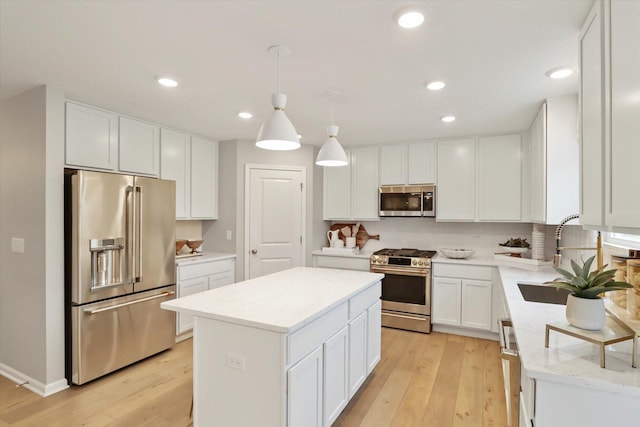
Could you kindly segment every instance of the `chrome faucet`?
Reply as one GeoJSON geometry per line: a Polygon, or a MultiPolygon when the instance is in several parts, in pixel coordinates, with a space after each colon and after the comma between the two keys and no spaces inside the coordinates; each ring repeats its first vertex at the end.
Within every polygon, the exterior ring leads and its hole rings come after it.
{"type": "Polygon", "coordinates": [[[555,234],[556,244],[556,253],[554,257],[553,265],[557,267],[560,266],[562,259],[561,250],[596,250],[597,254],[597,267],[600,268],[603,266],[602,241],[601,232],[597,231],[597,236],[596,247],[562,247],[561,245],[562,231],[566,223],[574,219],[580,218],[578,214],[573,214],[561,220],[559,225],[556,228],[555,234]]]}

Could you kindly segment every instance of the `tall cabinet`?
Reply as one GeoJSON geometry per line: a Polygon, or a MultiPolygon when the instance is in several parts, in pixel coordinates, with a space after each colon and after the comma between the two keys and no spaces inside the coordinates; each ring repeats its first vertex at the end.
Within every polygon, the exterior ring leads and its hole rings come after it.
{"type": "Polygon", "coordinates": [[[602,229],[638,232],[640,228],[640,193],[637,181],[637,171],[640,148],[638,137],[640,133],[640,102],[630,102],[630,95],[640,93],[640,27],[636,19],[629,18],[640,16],[640,1],[611,1],[597,0],[587,19],[580,35],[580,110],[582,126],[581,132],[580,175],[581,184],[580,219],[583,224],[602,229]]]}

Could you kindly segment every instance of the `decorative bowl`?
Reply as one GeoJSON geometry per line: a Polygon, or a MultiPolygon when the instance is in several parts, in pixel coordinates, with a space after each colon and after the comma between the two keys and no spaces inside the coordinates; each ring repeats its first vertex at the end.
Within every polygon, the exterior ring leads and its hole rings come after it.
{"type": "Polygon", "coordinates": [[[191,249],[191,253],[195,253],[197,248],[198,248],[202,245],[203,241],[204,240],[188,240],[186,244],[191,249]]]}
{"type": "Polygon", "coordinates": [[[176,243],[176,254],[180,252],[185,245],[187,244],[187,240],[176,240],[175,245],[176,243]]]}
{"type": "Polygon", "coordinates": [[[449,258],[462,259],[467,258],[471,256],[475,253],[475,250],[469,249],[442,248],[441,247],[440,252],[449,258]]]}
{"type": "Polygon", "coordinates": [[[529,251],[530,248],[518,247],[512,247],[499,245],[501,249],[511,254],[511,256],[515,256],[518,257],[525,253],[529,251]]]}

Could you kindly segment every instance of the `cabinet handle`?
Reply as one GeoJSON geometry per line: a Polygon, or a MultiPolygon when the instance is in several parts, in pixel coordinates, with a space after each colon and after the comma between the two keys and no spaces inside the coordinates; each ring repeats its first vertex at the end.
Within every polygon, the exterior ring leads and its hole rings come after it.
{"type": "Polygon", "coordinates": [[[257,249],[252,249],[251,252],[251,254],[255,255],[255,253],[256,255],[258,251],[257,250],[257,249]]]}

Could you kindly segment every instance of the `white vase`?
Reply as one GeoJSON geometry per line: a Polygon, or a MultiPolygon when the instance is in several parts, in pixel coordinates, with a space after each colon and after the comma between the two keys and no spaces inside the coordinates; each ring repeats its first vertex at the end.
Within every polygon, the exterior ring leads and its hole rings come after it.
{"type": "Polygon", "coordinates": [[[604,304],[604,300],[601,298],[591,299],[574,297],[574,295],[569,295],[567,299],[566,310],[566,317],[568,322],[572,325],[579,328],[589,330],[598,330],[602,329],[605,323],[606,319],[604,304]]]}

